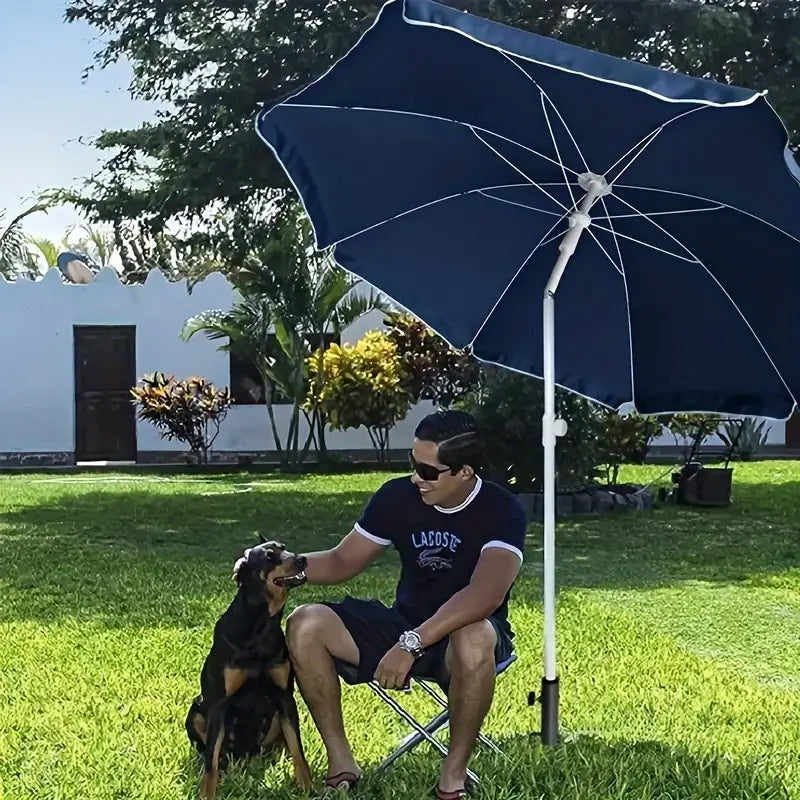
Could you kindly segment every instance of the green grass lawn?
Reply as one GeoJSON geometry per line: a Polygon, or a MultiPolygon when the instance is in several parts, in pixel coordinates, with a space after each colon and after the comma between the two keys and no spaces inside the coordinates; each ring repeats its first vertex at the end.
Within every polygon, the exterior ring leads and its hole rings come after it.
{"type": "MultiPolygon", "coordinates": [[[[735,466],[733,507],[690,511],[669,506],[644,514],[565,522],[557,528],[558,646],[564,746],[546,749],[537,742],[538,708],[527,707],[527,694],[541,682],[541,529],[531,527],[524,570],[510,605],[521,661],[501,679],[485,730],[506,748],[508,760],[477,752],[472,766],[482,777],[481,798],[691,800],[800,797],[800,463],[769,462],[735,466]]],[[[384,475],[291,478],[264,476],[176,477],[42,474],[0,477],[0,800],[154,800],[197,797],[200,769],[182,727],[210,641],[213,623],[232,597],[231,564],[259,531],[298,550],[326,548],[346,532],[384,475]]],[[[357,758],[369,771],[408,731],[365,687],[344,687],[345,720],[357,758]]],[[[282,758],[234,766],[221,780],[220,800],[296,797],[289,761],[282,758]]],[[[380,779],[368,773],[359,798],[424,798],[435,785],[437,758],[424,745],[380,779]]],[[[391,552],[347,587],[305,587],[292,594],[288,609],[301,602],[348,593],[392,599],[398,561],[391,552]]],[[[325,768],[318,737],[300,701],[305,744],[318,786],[325,768]]],[[[623,479],[655,478],[663,467],[625,469],[623,479]]],[[[414,695],[410,706],[428,717],[435,709],[414,695]]]]}

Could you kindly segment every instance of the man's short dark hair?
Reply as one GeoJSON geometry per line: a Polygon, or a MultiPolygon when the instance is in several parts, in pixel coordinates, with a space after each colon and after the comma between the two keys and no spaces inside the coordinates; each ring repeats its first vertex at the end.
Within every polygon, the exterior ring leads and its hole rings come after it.
{"type": "Polygon", "coordinates": [[[483,459],[483,445],[479,429],[475,418],[467,412],[456,410],[447,410],[432,413],[421,420],[414,433],[416,439],[438,443],[438,460],[443,464],[450,467],[454,472],[466,465],[471,466],[476,473],[481,470],[483,459]]]}

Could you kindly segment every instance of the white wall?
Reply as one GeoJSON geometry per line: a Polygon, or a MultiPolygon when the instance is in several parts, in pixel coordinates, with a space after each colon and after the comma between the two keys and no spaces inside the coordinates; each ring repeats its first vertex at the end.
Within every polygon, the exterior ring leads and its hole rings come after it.
{"type": "MultiPolygon", "coordinates": [[[[122,285],[113,269],[102,270],[93,283],[86,285],[63,284],[57,270],[52,269],[38,282],[23,280],[7,283],[0,275],[0,452],[23,453],[74,452],[75,444],[73,325],[136,325],[136,377],[159,370],[182,378],[200,374],[219,387],[229,385],[229,354],[217,350],[222,341],[212,341],[198,333],[187,343],[179,337],[186,318],[205,310],[231,308],[236,293],[225,277],[215,272],[188,292],[184,281],[170,283],[158,269],[151,272],[143,286],[122,285]]],[[[264,405],[232,406],[214,445],[214,450],[253,451],[273,450],[275,445],[264,405]]],[[[139,451],[185,451],[185,444],[160,439],[159,431],[149,423],[137,422],[137,447],[139,451]]],[[[391,433],[390,447],[405,447],[411,440],[416,423],[433,407],[427,403],[415,408],[391,433]]],[[[370,449],[372,445],[365,429],[328,433],[329,449],[370,449]]],[[[373,311],[344,332],[343,341],[355,342],[368,330],[382,327],[382,313],[373,311]]],[[[278,405],[275,410],[280,434],[284,442],[292,407],[278,405]]]]}
{"type": "MultiPolygon", "coordinates": [[[[19,280],[9,284],[0,278],[0,411],[0,452],[72,452],[75,446],[73,325],[136,325],[136,377],[159,369],[179,375],[204,374],[227,385],[227,363],[214,344],[200,336],[186,344],[179,338],[184,319],[207,308],[229,308],[233,291],[224,276],[214,273],[188,293],[184,282],[170,283],[158,269],[151,272],[143,286],[122,285],[112,269],[102,270],[91,285],[62,284],[58,270],[50,269],[41,281],[19,280]]],[[[181,449],[183,445],[162,442],[153,425],[137,422],[138,449],[181,449]]]]}

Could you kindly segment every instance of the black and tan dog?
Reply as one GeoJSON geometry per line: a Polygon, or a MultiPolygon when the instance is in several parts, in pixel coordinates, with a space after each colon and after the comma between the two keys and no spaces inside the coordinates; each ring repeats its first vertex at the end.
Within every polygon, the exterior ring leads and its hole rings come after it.
{"type": "Polygon", "coordinates": [[[305,558],[285,551],[285,545],[261,539],[261,544],[252,549],[236,575],[239,591],[215,625],[212,645],[202,669],[200,680],[201,693],[193,701],[186,720],[187,735],[204,758],[204,773],[200,797],[211,799],[216,795],[219,772],[231,759],[263,754],[283,742],[292,758],[295,778],[300,787],[308,791],[311,787],[311,776],[301,743],[298,714],[293,692],[294,682],[281,620],[289,589],[305,583],[305,558]]]}

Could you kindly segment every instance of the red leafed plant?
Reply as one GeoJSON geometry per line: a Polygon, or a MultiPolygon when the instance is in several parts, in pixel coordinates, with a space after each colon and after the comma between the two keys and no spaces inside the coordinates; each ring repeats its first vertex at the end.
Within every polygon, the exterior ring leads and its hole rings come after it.
{"type": "Polygon", "coordinates": [[[233,401],[229,388],[216,389],[212,383],[201,377],[190,377],[180,381],[162,371],[145,375],[131,392],[138,418],[153,423],[161,432],[161,438],[181,441],[189,445],[191,452],[200,464],[207,464],[213,443],[233,401]]]}

